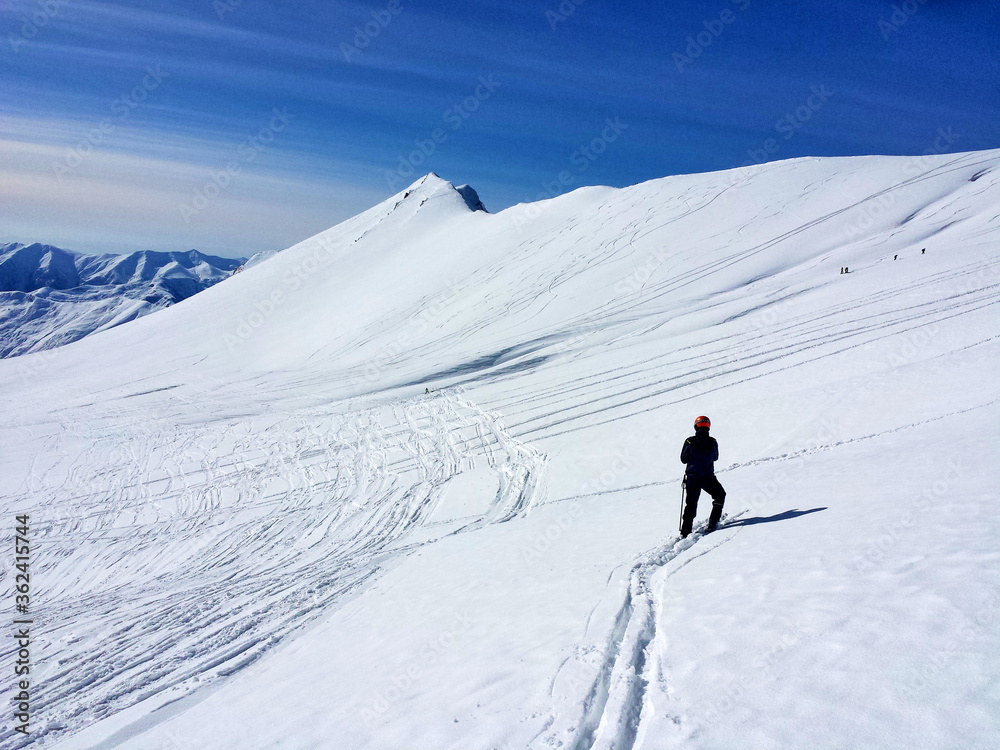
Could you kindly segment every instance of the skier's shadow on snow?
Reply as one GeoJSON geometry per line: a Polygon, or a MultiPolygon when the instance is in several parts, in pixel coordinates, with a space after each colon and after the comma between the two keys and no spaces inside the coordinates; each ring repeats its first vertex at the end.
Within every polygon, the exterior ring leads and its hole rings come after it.
{"type": "Polygon", "coordinates": [[[736,520],[724,525],[728,527],[745,526],[786,520],[829,509],[825,506],[806,510],[792,509],[772,516],[764,517],[755,517],[736,520]]]}

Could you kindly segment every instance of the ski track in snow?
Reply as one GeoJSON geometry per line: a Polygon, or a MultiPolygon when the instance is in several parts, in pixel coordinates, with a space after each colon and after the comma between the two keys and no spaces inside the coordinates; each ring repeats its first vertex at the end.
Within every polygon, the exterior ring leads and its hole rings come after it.
{"type": "MultiPolygon", "coordinates": [[[[631,750],[635,745],[642,721],[647,687],[652,679],[652,656],[666,648],[656,627],[657,613],[656,600],[662,597],[655,591],[651,580],[655,573],[666,570],[667,578],[694,560],[732,539],[740,528],[727,527],[730,522],[747,513],[743,511],[733,516],[726,516],[711,538],[715,543],[708,546],[695,545],[704,538],[705,522],[697,525],[688,539],[677,537],[664,546],[645,554],[632,567],[625,599],[614,620],[595,681],[583,701],[583,711],[571,750],[631,750]],[[683,555],[691,549],[698,550],[696,554],[683,555]]],[[[550,746],[561,744],[555,733],[544,737],[543,743],[550,746]]]]}
{"type": "MultiPolygon", "coordinates": [[[[510,425],[518,436],[537,440],[611,422],[695,398],[721,388],[764,377],[859,347],[933,326],[958,315],[1000,304],[1000,283],[958,292],[933,302],[908,307],[902,304],[877,314],[860,314],[864,308],[854,299],[816,315],[802,315],[752,335],[743,330],[702,345],[670,351],[630,365],[590,374],[587,380],[549,387],[521,400],[497,404],[501,411],[519,403],[522,408],[544,403],[544,410],[510,425]],[[610,412],[614,415],[599,421],[592,418],[610,412]]],[[[913,287],[888,291],[876,302],[887,302],[913,294],[913,287]]],[[[924,285],[946,284],[954,277],[951,272],[930,278],[924,285]]]]}
{"type": "MultiPolygon", "coordinates": [[[[63,727],[77,730],[152,696],[173,700],[246,667],[330,605],[366,585],[394,555],[404,554],[427,542],[407,543],[413,531],[426,525],[449,478],[483,465],[497,472],[499,490],[484,514],[449,533],[465,533],[526,514],[538,498],[546,457],[511,438],[496,413],[487,413],[456,393],[447,392],[378,405],[338,405],[256,420],[194,421],[196,403],[166,427],[167,420],[143,421],[126,411],[106,412],[91,406],[66,415],[48,441],[47,456],[62,456],[55,466],[38,461],[16,505],[30,511],[41,500],[66,512],[33,527],[34,543],[47,550],[33,572],[48,585],[33,616],[45,626],[45,638],[36,644],[36,668],[45,684],[44,711],[53,723],[18,746],[59,736],[63,727]],[[79,440],[87,446],[74,455],[79,440]]],[[[10,729],[0,737],[5,744],[14,737],[10,729]]]]}

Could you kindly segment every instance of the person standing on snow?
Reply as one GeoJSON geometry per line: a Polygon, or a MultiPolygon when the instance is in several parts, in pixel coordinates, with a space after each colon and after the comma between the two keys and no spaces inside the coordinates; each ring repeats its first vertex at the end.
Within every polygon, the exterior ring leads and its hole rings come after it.
{"type": "Polygon", "coordinates": [[[706,532],[714,531],[721,519],[726,493],[724,489],[715,476],[714,463],[719,457],[719,450],[717,441],[709,435],[711,424],[707,416],[699,416],[694,423],[695,435],[686,439],[681,452],[680,460],[687,465],[685,476],[686,500],[681,529],[682,538],[690,535],[697,510],[697,505],[702,490],[706,491],[713,499],[713,505],[706,532]]]}

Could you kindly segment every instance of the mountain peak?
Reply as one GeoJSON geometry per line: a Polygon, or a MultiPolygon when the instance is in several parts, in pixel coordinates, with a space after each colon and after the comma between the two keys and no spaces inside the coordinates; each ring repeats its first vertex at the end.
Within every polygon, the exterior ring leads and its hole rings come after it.
{"type": "Polygon", "coordinates": [[[474,188],[467,184],[463,184],[454,189],[462,196],[469,208],[473,211],[483,211],[488,213],[488,211],[478,195],[474,188]]]}
{"type": "Polygon", "coordinates": [[[487,211],[478,194],[470,185],[464,184],[457,187],[452,183],[444,179],[434,172],[430,172],[420,178],[403,191],[401,195],[401,201],[419,195],[423,201],[432,196],[447,194],[457,194],[470,211],[487,211]]]}

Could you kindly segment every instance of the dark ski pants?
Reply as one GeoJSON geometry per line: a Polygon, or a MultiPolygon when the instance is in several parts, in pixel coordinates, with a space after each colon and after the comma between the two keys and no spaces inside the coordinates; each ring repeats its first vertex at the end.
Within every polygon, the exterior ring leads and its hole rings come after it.
{"type": "Polygon", "coordinates": [[[711,514],[709,520],[709,526],[713,527],[718,524],[721,518],[726,495],[725,490],[714,475],[710,476],[687,476],[686,481],[686,503],[683,517],[682,534],[690,534],[697,512],[697,506],[702,490],[706,491],[713,499],[711,514]]]}

